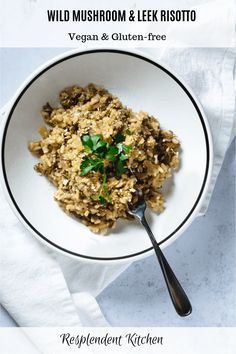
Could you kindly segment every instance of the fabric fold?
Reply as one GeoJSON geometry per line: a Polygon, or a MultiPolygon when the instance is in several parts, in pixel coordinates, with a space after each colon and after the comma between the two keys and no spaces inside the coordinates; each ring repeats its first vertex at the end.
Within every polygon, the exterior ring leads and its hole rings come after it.
{"type": "Polygon", "coordinates": [[[62,272],[58,264],[48,253],[46,248],[38,243],[30,233],[21,226],[7,205],[3,202],[1,196],[0,213],[3,217],[0,222],[0,241],[1,245],[0,256],[0,299],[2,304],[20,326],[60,326],[63,324],[70,326],[82,326],[77,314],[76,309],[67,286],[62,272]],[[10,231],[7,230],[11,224],[10,231]]]}
{"type": "Polygon", "coordinates": [[[210,126],[213,140],[214,158],[211,182],[207,194],[203,203],[199,214],[202,215],[206,213],[213,190],[224,159],[224,157],[230,143],[235,135],[235,86],[234,88],[235,79],[234,75],[235,65],[236,50],[232,48],[217,48],[213,49],[191,48],[166,49],[160,54],[160,59],[175,69],[176,73],[180,75],[186,82],[197,96],[204,110],[210,126]]]}

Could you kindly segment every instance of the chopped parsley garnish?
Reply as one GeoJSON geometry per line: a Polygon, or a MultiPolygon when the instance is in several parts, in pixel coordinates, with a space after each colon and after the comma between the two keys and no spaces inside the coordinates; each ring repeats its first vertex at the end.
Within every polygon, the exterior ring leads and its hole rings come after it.
{"type": "Polygon", "coordinates": [[[116,143],[120,143],[124,141],[125,139],[125,138],[122,134],[118,132],[114,138],[115,142],[116,143]]]}
{"type": "Polygon", "coordinates": [[[109,201],[112,205],[112,201],[109,194],[107,183],[107,169],[112,167],[116,176],[120,176],[127,171],[126,165],[126,161],[129,153],[132,149],[132,145],[125,145],[121,143],[124,142],[125,138],[121,133],[117,133],[111,145],[103,139],[102,135],[92,135],[94,136],[86,135],[82,136],[82,141],[86,155],[83,159],[80,168],[81,172],[80,175],[84,176],[93,171],[96,172],[100,172],[102,176],[102,186],[101,190],[99,194],[93,197],[94,200],[98,200],[102,205],[109,201]]]}
{"type": "Polygon", "coordinates": [[[98,171],[102,173],[104,173],[104,162],[100,158],[84,157],[80,167],[81,169],[81,176],[85,176],[87,174],[91,171],[98,171]]]}
{"type": "Polygon", "coordinates": [[[92,136],[88,135],[84,135],[82,138],[82,142],[85,148],[85,151],[87,154],[96,153],[100,155],[103,155],[106,151],[108,144],[107,142],[103,140],[101,135],[96,135],[92,136]]]}
{"type": "Polygon", "coordinates": [[[118,154],[119,154],[119,150],[117,146],[109,146],[109,147],[106,153],[105,158],[110,161],[115,161],[118,154]]]}

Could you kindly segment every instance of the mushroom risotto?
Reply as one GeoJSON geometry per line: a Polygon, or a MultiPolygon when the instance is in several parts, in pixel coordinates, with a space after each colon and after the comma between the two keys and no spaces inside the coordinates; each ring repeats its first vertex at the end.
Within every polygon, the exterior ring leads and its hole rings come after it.
{"type": "Polygon", "coordinates": [[[29,150],[38,156],[39,160],[34,169],[49,179],[57,188],[54,197],[64,211],[77,217],[95,233],[105,233],[109,228],[114,227],[117,218],[131,219],[128,213],[128,205],[136,203],[138,198],[137,190],[143,190],[148,207],[155,211],[159,212],[163,211],[164,199],[161,188],[166,179],[170,177],[173,169],[177,168],[179,161],[179,141],[171,130],[162,130],[157,119],[144,112],[136,113],[122,104],[118,98],[109,93],[106,89],[91,84],[83,88],[76,86],[64,89],[60,94],[60,107],[54,108],[48,103],[43,107],[42,115],[48,127],[43,126],[38,130],[42,138],[38,141],[34,141],[29,144],[29,150]]]}

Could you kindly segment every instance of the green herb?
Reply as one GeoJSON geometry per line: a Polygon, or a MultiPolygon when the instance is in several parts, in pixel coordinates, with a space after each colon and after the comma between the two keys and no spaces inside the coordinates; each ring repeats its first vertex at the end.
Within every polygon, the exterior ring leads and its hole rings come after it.
{"type": "Polygon", "coordinates": [[[101,205],[102,204],[105,204],[107,201],[105,197],[101,194],[100,193],[96,195],[92,195],[91,198],[91,199],[95,201],[99,201],[101,205]]]}
{"type": "Polygon", "coordinates": [[[124,152],[126,154],[127,154],[132,150],[132,146],[130,145],[126,145],[119,143],[118,142],[117,147],[119,151],[119,153],[124,152]]]}
{"type": "Polygon", "coordinates": [[[106,159],[110,161],[114,161],[115,160],[118,153],[119,153],[119,149],[115,146],[112,145],[111,147],[110,145],[105,156],[106,159]]]}
{"type": "Polygon", "coordinates": [[[110,203],[112,204],[112,200],[111,200],[107,186],[107,177],[105,173],[103,176],[103,184],[102,182],[103,191],[105,195],[105,196],[110,203]]]}
{"type": "Polygon", "coordinates": [[[123,142],[125,139],[125,138],[122,134],[118,132],[115,137],[114,139],[116,144],[119,143],[123,142]]]}
{"type": "Polygon", "coordinates": [[[95,136],[84,135],[82,138],[82,142],[85,148],[85,152],[88,154],[95,153],[99,155],[101,155],[106,152],[106,149],[109,144],[105,141],[103,140],[101,135],[93,135],[95,136]]]}
{"type": "Polygon", "coordinates": [[[125,132],[126,134],[127,135],[132,135],[131,131],[128,129],[127,128],[125,132]]]}
{"type": "Polygon", "coordinates": [[[128,159],[128,156],[122,153],[119,158],[119,160],[124,161],[128,159]]]}
{"type": "Polygon", "coordinates": [[[79,175],[83,176],[87,175],[90,171],[98,171],[102,173],[104,173],[104,163],[102,159],[96,158],[84,157],[80,167],[81,169],[81,174],[79,175]]]}
{"type": "MultiPolygon", "coordinates": [[[[113,144],[110,144],[103,139],[102,135],[85,135],[81,138],[84,147],[85,153],[88,155],[84,157],[80,166],[81,172],[80,176],[84,176],[93,171],[96,172],[100,172],[102,175],[102,188],[99,194],[92,197],[94,200],[98,200],[102,204],[109,202],[112,204],[112,201],[109,194],[107,183],[107,173],[104,162],[106,160],[114,166],[114,171],[116,176],[120,176],[126,172],[126,162],[129,153],[132,149],[131,145],[121,144],[126,139],[121,133],[117,133],[117,135],[115,136],[113,144]]],[[[108,163],[107,167],[111,167],[108,163]]]]}
{"type": "Polygon", "coordinates": [[[116,164],[116,168],[115,170],[116,176],[120,176],[126,171],[126,167],[125,166],[124,161],[123,161],[120,159],[119,159],[116,164]]]}
{"type": "Polygon", "coordinates": [[[100,194],[98,197],[98,201],[99,200],[101,204],[105,204],[107,201],[105,197],[100,194]]]}

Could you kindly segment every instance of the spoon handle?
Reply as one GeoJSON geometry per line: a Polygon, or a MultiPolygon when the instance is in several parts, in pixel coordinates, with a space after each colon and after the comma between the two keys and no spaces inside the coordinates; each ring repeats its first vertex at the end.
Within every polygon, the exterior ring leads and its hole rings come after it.
{"type": "Polygon", "coordinates": [[[191,314],[192,308],[189,300],[186,294],[175,275],[159,246],[146,220],[144,215],[140,220],[142,224],[146,230],[150,238],[152,243],[162,271],[171,299],[177,313],[181,316],[187,316],[191,314]]]}

